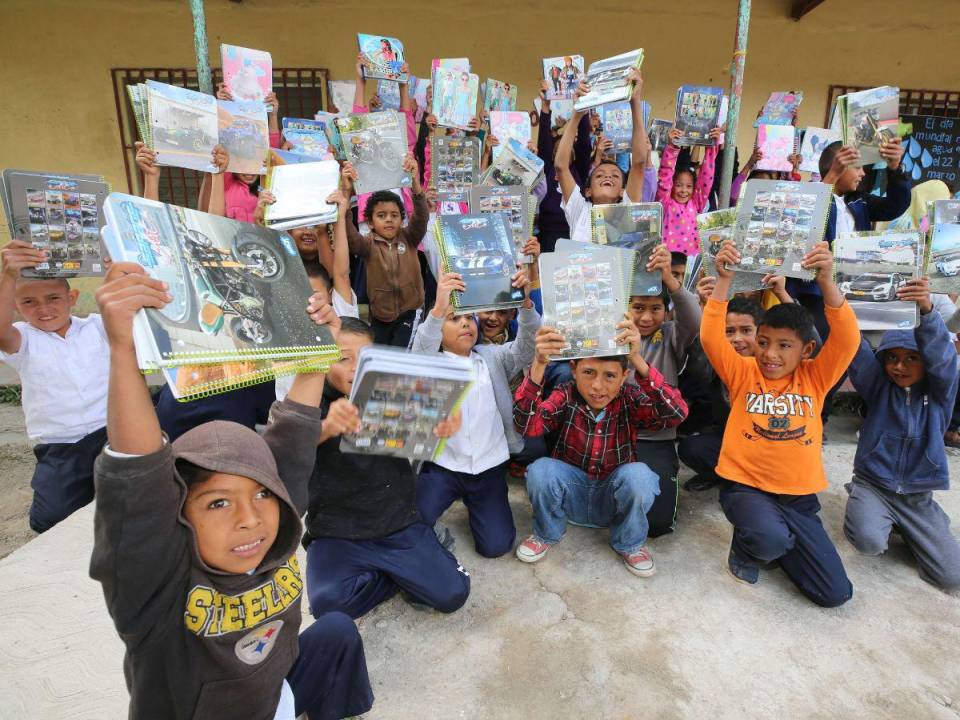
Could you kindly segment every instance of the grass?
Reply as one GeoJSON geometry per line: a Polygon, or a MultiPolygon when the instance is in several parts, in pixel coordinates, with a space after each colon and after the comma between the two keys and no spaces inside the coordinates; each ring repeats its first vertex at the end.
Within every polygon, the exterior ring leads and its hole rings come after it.
{"type": "Polygon", "coordinates": [[[21,405],[21,389],[19,385],[7,385],[3,386],[0,386],[0,404],[4,404],[21,405]]]}

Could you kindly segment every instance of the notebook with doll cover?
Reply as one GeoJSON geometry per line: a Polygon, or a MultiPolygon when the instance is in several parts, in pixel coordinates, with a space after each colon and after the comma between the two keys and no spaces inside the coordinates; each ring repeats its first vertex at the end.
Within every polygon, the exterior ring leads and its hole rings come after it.
{"type": "Polygon", "coordinates": [[[519,185],[531,191],[543,178],[544,164],[542,159],[511,137],[503,146],[503,150],[498,157],[494,160],[481,177],[481,184],[488,185],[519,185]]]}
{"type": "Polygon", "coordinates": [[[747,180],[737,210],[737,219],[733,238],[742,258],[737,270],[774,274],[806,280],[814,279],[813,272],[801,267],[802,258],[824,237],[829,209],[832,199],[832,186],[822,183],[763,180],[747,180]]]}
{"type": "Polygon", "coordinates": [[[629,346],[616,344],[617,326],[624,318],[632,292],[630,280],[636,261],[636,252],[625,248],[558,241],[557,249],[551,253],[542,253],[539,258],[539,267],[544,315],[543,325],[557,329],[567,342],[562,354],[550,358],[556,360],[630,354],[629,346]]]}
{"type": "Polygon", "coordinates": [[[572,55],[547,58],[542,59],[543,78],[547,83],[548,88],[545,94],[546,99],[551,101],[562,100],[573,100],[574,94],[584,73],[584,58],[580,55],[572,55]]]}
{"type": "Polygon", "coordinates": [[[641,48],[591,63],[583,79],[590,87],[590,91],[574,102],[574,110],[581,111],[612,102],[631,100],[634,88],[633,83],[628,80],[627,75],[631,69],[641,67],[645,52],[641,48]]]}
{"type": "Polygon", "coordinates": [[[381,104],[378,111],[387,110],[391,110],[400,111],[400,89],[399,85],[396,81],[384,80],[378,80],[377,85],[377,95],[381,104]]]}
{"type": "Polygon", "coordinates": [[[801,162],[798,170],[819,174],[819,159],[824,149],[830,144],[841,139],[841,131],[824,128],[807,127],[803,134],[803,138],[800,148],[801,162]]]}
{"type": "Polygon", "coordinates": [[[645,270],[651,254],[662,242],[662,205],[658,203],[618,203],[620,204],[594,205],[591,209],[591,239],[593,243],[634,250],[636,254],[636,263],[632,279],[633,295],[658,295],[662,290],[662,277],[660,271],[652,272],[645,270]]]}
{"type": "Polygon", "coordinates": [[[155,152],[157,165],[177,167],[215,173],[218,169],[212,163],[212,153],[219,140],[217,101],[215,97],[188,89],[148,80],[146,84],[147,109],[153,148],[155,152]]]}
{"type": "Polygon", "coordinates": [[[477,100],[479,85],[479,77],[466,70],[443,66],[434,69],[433,82],[433,100],[432,111],[440,126],[467,130],[471,121],[476,117],[477,100]]]}
{"type": "MultiPolygon", "coordinates": [[[[697,218],[697,228],[701,253],[696,257],[701,259],[700,266],[706,276],[717,277],[715,257],[726,240],[733,240],[737,214],[737,208],[730,208],[699,214],[697,218]]],[[[768,272],[759,273],[736,269],[731,282],[730,295],[746,292],[751,292],[764,289],[763,279],[768,272]]],[[[686,288],[694,292],[699,278],[692,280],[692,285],[686,288]]],[[[692,258],[688,258],[688,270],[690,265],[692,258]]]]}
{"type": "Polygon", "coordinates": [[[508,82],[487,78],[483,98],[483,108],[488,111],[495,111],[506,112],[516,110],[518,89],[516,85],[508,82]]]}
{"type": "Polygon", "coordinates": [[[104,223],[103,204],[111,188],[100,176],[49,173],[10,169],[4,169],[2,175],[2,198],[11,238],[32,244],[34,248],[47,250],[48,259],[34,268],[21,270],[21,276],[31,278],[51,278],[85,276],[102,276],[106,269],[100,231],[104,223]]]}
{"type": "Polygon", "coordinates": [[[497,158],[502,151],[502,146],[508,139],[513,138],[525,147],[531,142],[532,136],[531,122],[528,113],[513,111],[494,111],[489,112],[490,134],[498,139],[500,144],[492,148],[492,158],[497,158]]]}
{"type": "Polygon", "coordinates": [[[313,323],[304,310],[312,291],[292,237],[261,226],[123,194],[111,193],[103,206],[107,222],[103,236],[113,260],[139,263],[151,277],[166,282],[173,300],[161,309],[147,308],[138,312],[134,321],[134,338],[139,366],[146,373],[164,368],[241,362],[251,360],[311,360],[329,365],[340,356],[329,329],[313,323]]]}
{"type": "Polygon", "coordinates": [[[266,107],[262,102],[217,100],[219,141],[229,153],[228,172],[251,174],[265,174],[267,170],[267,160],[269,152],[269,133],[266,107]]]}
{"type": "Polygon", "coordinates": [[[275,202],[266,206],[265,225],[276,230],[285,230],[337,221],[338,206],[327,202],[327,198],[339,188],[340,168],[335,159],[308,163],[288,164],[271,167],[265,186],[276,198],[275,202]]]}
{"type": "Polygon", "coordinates": [[[221,55],[223,79],[226,87],[230,92],[234,101],[258,103],[266,107],[265,100],[272,91],[272,57],[269,52],[245,48],[227,44],[221,44],[221,55]]]}
{"type": "Polygon", "coordinates": [[[834,263],[834,279],[841,292],[855,313],[861,330],[911,329],[919,324],[919,311],[917,303],[897,300],[897,292],[908,280],[920,277],[924,256],[924,245],[920,232],[866,232],[842,233],[833,241],[834,263]]]}
{"type": "Polygon", "coordinates": [[[524,292],[512,286],[512,277],[517,270],[514,240],[507,218],[504,213],[472,214],[466,215],[438,215],[435,230],[443,268],[447,272],[459,273],[463,279],[466,291],[453,293],[452,302],[456,314],[521,307],[524,299],[524,292]]]}
{"type": "Polygon", "coordinates": [[[330,112],[343,117],[352,111],[356,88],[356,81],[328,80],[327,83],[328,94],[327,99],[327,107],[330,112]]]}
{"type": "Polygon", "coordinates": [[[362,70],[364,78],[390,80],[406,83],[409,76],[400,69],[406,63],[402,41],[395,38],[358,33],[357,37],[360,53],[364,59],[362,70]]]}
{"type": "Polygon", "coordinates": [[[757,146],[763,155],[756,164],[756,169],[778,172],[791,172],[794,168],[789,158],[796,150],[796,137],[795,128],[791,125],[760,124],[757,129],[757,146]]]}
{"type": "Polygon", "coordinates": [[[479,183],[481,142],[477,137],[452,137],[433,135],[431,139],[430,176],[430,185],[439,192],[455,192],[468,191],[471,186],[479,183]]]}
{"type": "Polygon", "coordinates": [[[358,178],[355,184],[355,192],[360,195],[382,190],[411,187],[413,177],[402,168],[407,151],[406,125],[400,113],[390,110],[376,113],[353,114],[347,117],[334,119],[347,157],[357,170],[358,178]]]}
{"type": "Polygon", "coordinates": [[[763,124],[772,125],[792,125],[803,99],[803,91],[779,91],[771,93],[764,106],[760,116],[754,124],[755,128],[763,124]]]}
{"type": "Polygon", "coordinates": [[[712,145],[713,141],[709,137],[710,131],[717,126],[723,95],[722,88],[691,85],[684,85],[677,92],[675,127],[683,134],[677,141],[677,146],[712,145]]]}
{"type": "Polygon", "coordinates": [[[435,426],[460,407],[475,378],[473,362],[469,358],[455,357],[440,353],[429,355],[413,354],[397,348],[373,345],[363,348],[360,353],[354,381],[351,388],[350,400],[359,410],[361,426],[359,432],[342,435],[340,447],[341,452],[384,455],[407,458],[412,461],[434,460],[442,453],[445,441],[433,435],[435,426]]]}
{"type": "Polygon", "coordinates": [[[879,153],[880,143],[891,141],[896,137],[899,124],[899,87],[884,86],[840,96],[837,100],[843,144],[860,150],[860,165],[867,166],[880,162],[882,158],[879,153]]]}
{"type": "Polygon", "coordinates": [[[960,293],[960,200],[935,200],[928,204],[929,232],[929,259],[926,266],[926,274],[930,279],[930,291],[937,293],[960,293]]]}
{"type": "Polygon", "coordinates": [[[529,193],[520,186],[473,186],[470,191],[470,211],[474,214],[501,213],[507,218],[514,240],[515,255],[519,263],[524,264],[532,262],[532,257],[523,254],[522,250],[530,237],[531,219],[529,215],[529,193]]]}

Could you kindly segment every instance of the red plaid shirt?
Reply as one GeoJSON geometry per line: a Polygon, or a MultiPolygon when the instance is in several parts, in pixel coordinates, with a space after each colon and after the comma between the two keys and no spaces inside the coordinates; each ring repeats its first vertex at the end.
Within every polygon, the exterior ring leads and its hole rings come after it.
{"type": "Polygon", "coordinates": [[[687,415],[687,406],[680,392],[665,382],[661,373],[651,366],[647,378],[638,378],[636,385],[625,383],[620,392],[605,408],[599,420],[577,391],[573,381],[556,388],[546,400],[539,397],[543,388],[526,376],[514,395],[514,421],[518,432],[528,437],[537,437],[560,430],[552,456],[585,471],[593,480],[605,479],[617,466],[636,461],[636,436],[638,431],[656,431],[679,425],[687,415]]]}

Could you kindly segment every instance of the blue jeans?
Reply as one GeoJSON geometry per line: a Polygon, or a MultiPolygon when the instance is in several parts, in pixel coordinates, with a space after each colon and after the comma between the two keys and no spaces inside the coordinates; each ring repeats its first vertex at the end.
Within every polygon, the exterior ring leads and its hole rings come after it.
{"type": "Polygon", "coordinates": [[[540,458],[528,467],[526,479],[528,493],[533,509],[533,535],[541,541],[550,544],[559,542],[565,531],[567,522],[595,527],[610,527],[610,545],[619,553],[630,553],[638,549],[646,542],[648,531],[647,514],[660,490],[658,476],[642,463],[629,463],[619,466],[604,480],[593,480],[581,469],[554,458],[540,458]]]}

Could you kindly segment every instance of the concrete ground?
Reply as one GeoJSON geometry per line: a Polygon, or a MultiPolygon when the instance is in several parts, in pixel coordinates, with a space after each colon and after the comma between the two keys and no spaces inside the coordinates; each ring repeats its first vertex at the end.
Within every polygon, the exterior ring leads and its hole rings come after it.
{"type": "MultiPolygon", "coordinates": [[[[607,545],[606,532],[574,527],[541,564],[525,566],[510,556],[495,560],[481,559],[473,550],[463,508],[457,505],[444,517],[457,539],[457,554],[472,576],[472,593],[465,607],[451,616],[417,611],[397,597],[359,621],[377,699],[370,720],[422,718],[500,719],[633,718],[868,718],[956,720],[960,714],[960,600],[921,582],[906,549],[898,543],[882,558],[858,557],[840,531],[854,448],[852,430],[834,422],[823,454],[831,485],[822,495],[823,520],[838,546],[856,590],[845,607],[824,611],[800,597],[779,570],[764,572],[755,588],[735,583],[724,570],[731,529],[717,506],[716,493],[682,494],[677,533],[651,542],[659,572],[646,581],[630,575],[607,545]]],[[[0,613],[4,619],[4,641],[0,646],[0,719],[100,719],[126,717],[126,695],[121,666],[122,648],[104,608],[99,587],[86,577],[92,538],[92,507],[0,560],[0,613]]],[[[530,513],[522,485],[513,483],[510,497],[521,537],[530,529],[530,513]]],[[[938,498],[954,518],[960,518],[960,494],[943,492],[938,498]]],[[[960,458],[950,458],[955,478],[960,458]]]]}

